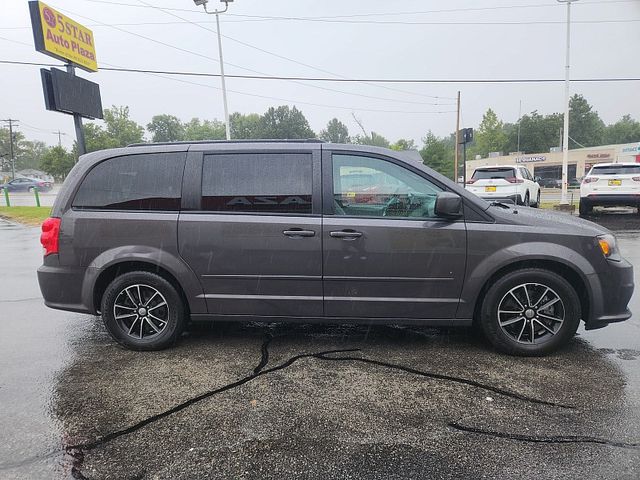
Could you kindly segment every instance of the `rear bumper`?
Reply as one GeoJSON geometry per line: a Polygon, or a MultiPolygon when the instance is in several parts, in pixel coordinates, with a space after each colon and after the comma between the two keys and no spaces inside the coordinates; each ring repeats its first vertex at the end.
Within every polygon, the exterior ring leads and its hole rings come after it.
{"type": "MultiPolygon", "coordinates": [[[[51,308],[82,313],[95,313],[93,306],[86,299],[86,295],[83,295],[83,286],[85,282],[85,277],[86,269],[51,265],[42,265],[37,272],[38,280],[41,292],[43,296],[45,305],[51,308]]],[[[46,262],[50,264],[52,259],[46,258],[46,262]]]]}
{"type": "Polygon", "coordinates": [[[589,317],[585,319],[585,329],[590,330],[604,327],[610,323],[620,322],[629,319],[632,314],[628,308],[628,304],[634,290],[633,266],[624,259],[619,262],[608,261],[609,267],[606,272],[590,275],[588,280],[591,284],[592,296],[591,309],[589,317]]]}
{"type": "Polygon", "coordinates": [[[640,206],[640,194],[602,194],[589,194],[586,196],[581,196],[580,201],[593,206],[629,206],[636,207],[640,206]]]}

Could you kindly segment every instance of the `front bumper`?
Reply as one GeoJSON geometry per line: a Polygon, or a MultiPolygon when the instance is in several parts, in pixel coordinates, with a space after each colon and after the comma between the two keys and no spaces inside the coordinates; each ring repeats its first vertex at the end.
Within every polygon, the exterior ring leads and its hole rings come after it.
{"type": "Polygon", "coordinates": [[[609,267],[605,272],[589,275],[589,281],[591,285],[592,296],[591,309],[588,316],[585,320],[585,329],[589,330],[601,328],[611,323],[623,321],[629,319],[632,314],[628,308],[628,304],[634,290],[633,266],[623,258],[620,262],[607,261],[609,267]]]}

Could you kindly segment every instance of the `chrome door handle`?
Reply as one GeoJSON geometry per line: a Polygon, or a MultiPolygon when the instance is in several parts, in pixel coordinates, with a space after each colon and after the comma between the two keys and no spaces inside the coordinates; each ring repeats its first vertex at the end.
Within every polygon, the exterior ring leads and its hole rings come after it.
{"type": "Polygon", "coordinates": [[[298,229],[291,229],[289,230],[284,230],[283,233],[285,236],[292,237],[311,237],[315,236],[315,231],[298,229]]]}
{"type": "Polygon", "coordinates": [[[334,231],[330,232],[330,236],[334,238],[339,238],[348,240],[352,240],[358,238],[362,236],[362,232],[352,231],[348,231],[344,230],[342,231],[334,231]]]}

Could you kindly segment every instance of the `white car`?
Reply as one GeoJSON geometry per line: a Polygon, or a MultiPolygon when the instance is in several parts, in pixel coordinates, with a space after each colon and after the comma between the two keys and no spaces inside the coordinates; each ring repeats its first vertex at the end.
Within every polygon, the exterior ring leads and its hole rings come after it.
{"type": "Polygon", "coordinates": [[[640,163],[602,163],[594,165],[587,175],[583,178],[580,188],[580,198],[579,211],[580,215],[589,214],[594,206],[627,206],[638,207],[640,214],[640,163]]]}
{"type": "Polygon", "coordinates": [[[516,204],[535,207],[540,206],[540,186],[525,166],[485,166],[476,168],[471,178],[466,181],[465,189],[488,201],[511,201],[516,204]]]}

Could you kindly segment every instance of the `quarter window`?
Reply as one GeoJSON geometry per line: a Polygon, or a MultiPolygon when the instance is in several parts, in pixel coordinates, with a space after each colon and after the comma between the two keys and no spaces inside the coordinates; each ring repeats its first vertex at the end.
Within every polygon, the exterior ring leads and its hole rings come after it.
{"type": "Polygon", "coordinates": [[[376,217],[427,218],[436,218],[434,210],[437,195],[442,189],[426,179],[403,167],[381,159],[363,156],[334,154],[333,159],[334,211],[336,215],[376,217]]]}
{"type": "Polygon", "coordinates": [[[203,165],[202,186],[202,209],[212,211],[253,212],[292,214],[312,214],[312,187],[313,183],[311,154],[301,153],[243,153],[241,154],[218,154],[205,156],[203,165]]]}
{"type": "Polygon", "coordinates": [[[185,162],[185,153],[167,153],[165,154],[149,154],[131,155],[113,158],[96,165],[85,177],[73,201],[73,208],[101,209],[175,211],[180,209],[182,179],[185,162]]]}

